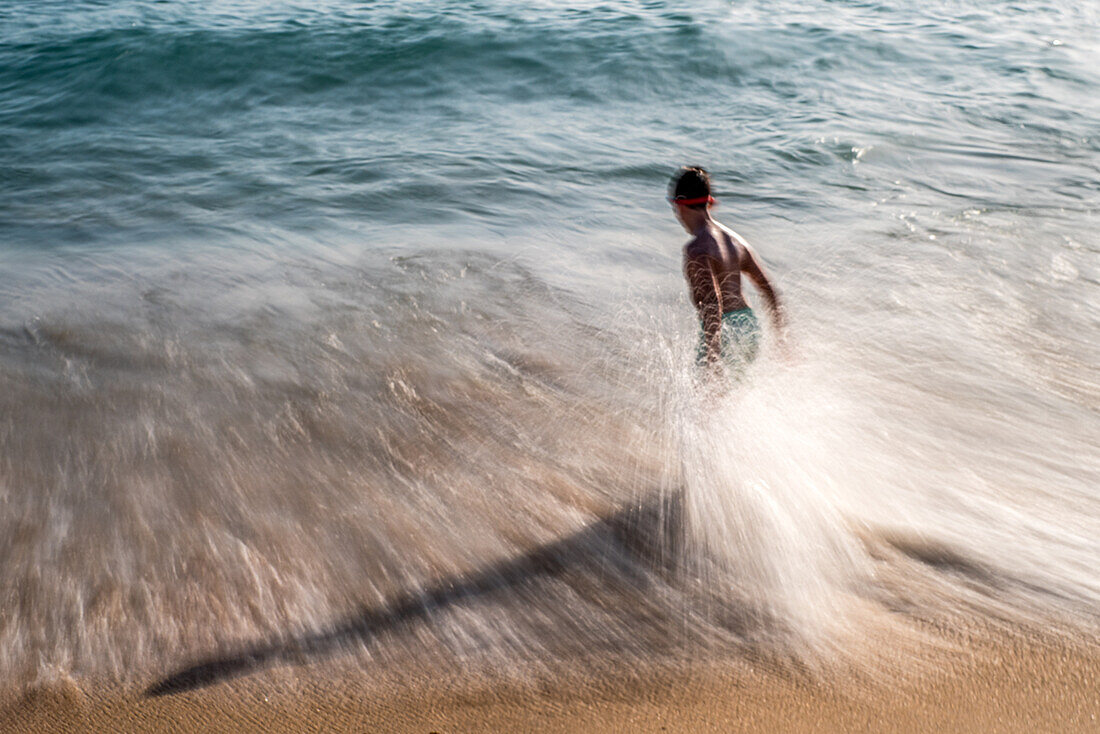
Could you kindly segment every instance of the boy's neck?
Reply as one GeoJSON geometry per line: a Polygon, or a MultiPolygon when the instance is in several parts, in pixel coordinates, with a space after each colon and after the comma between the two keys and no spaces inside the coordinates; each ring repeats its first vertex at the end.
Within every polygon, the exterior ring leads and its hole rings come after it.
{"type": "Polygon", "coordinates": [[[686,229],[695,236],[703,229],[709,226],[713,222],[709,207],[705,209],[685,209],[682,213],[682,218],[686,229]]]}

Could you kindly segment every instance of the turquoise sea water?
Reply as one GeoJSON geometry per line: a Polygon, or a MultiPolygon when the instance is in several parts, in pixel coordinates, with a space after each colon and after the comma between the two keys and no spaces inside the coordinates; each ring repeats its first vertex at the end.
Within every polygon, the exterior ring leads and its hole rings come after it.
{"type": "Polygon", "coordinates": [[[803,651],[839,646],[851,599],[886,603],[878,544],[899,554],[888,573],[913,574],[906,561],[928,561],[932,589],[986,584],[975,599],[1089,628],[1096,623],[1100,406],[1100,9],[1064,0],[621,2],[16,2],[0,0],[0,622],[0,672],[13,681],[55,674],[157,677],[176,663],[256,641],[328,628],[349,614],[567,538],[568,573],[550,578],[501,575],[492,599],[424,595],[423,636],[396,637],[382,653],[363,634],[344,635],[380,665],[392,651],[490,661],[574,661],[595,649],[652,658],[694,645],[767,644],[803,651]],[[679,274],[680,231],[663,198],[669,175],[684,162],[708,166],[717,184],[718,216],[755,244],[792,309],[793,362],[765,352],[748,383],[715,407],[699,407],[690,367],[695,325],[679,274]],[[590,528],[599,517],[659,495],[684,503],[688,558],[674,575],[651,568],[590,528]],[[607,555],[629,568],[608,573],[607,555]]]}
{"type": "Polygon", "coordinates": [[[445,238],[455,226],[471,237],[512,227],[574,232],[625,227],[631,234],[651,231],[668,219],[659,201],[670,169],[686,160],[705,163],[717,174],[726,205],[744,218],[834,222],[863,217],[868,202],[905,193],[918,205],[943,208],[963,201],[978,209],[1087,212],[1096,195],[1096,9],[1087,3],[702,3],[689,7],[663,3],[190,3],[186,2],[12,3],[0,10],[5,174],[2,222],[5,248],[239,238],[261,241],[286,231],[311,235],[351,228],[366,240],[405,239],[412,224],[445,238]]]}

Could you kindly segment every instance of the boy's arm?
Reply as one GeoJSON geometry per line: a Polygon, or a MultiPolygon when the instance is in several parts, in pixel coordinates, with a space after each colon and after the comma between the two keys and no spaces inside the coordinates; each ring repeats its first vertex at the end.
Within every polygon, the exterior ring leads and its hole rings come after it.
{"type": "Polygon", "coordinates": [[[689,287],[692,300],[701,319],[706,346],[708,363],[716,363],[721,354],[721,342],[720,338],[722,308],[721,293],[710,257],[703,254],[692,253],[690,249],[685,249],[684,258],[684,271],[689,287]]]}
{"type": "Polygon", "coordinates": [[[768,303],[774,326],[780,339],[784,337],[786,325],[786,314],[778,295],[765,272],[759,260],[750,247],[742,243],[741,269],[768,303]]]}

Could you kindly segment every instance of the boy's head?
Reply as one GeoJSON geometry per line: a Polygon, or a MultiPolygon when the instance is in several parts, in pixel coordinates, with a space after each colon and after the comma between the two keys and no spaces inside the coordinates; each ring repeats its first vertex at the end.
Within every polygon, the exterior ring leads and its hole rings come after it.
{"type": "Polygon", "coordinates": [[[684,166],[673,177],[669,187],[669,201],[678,208],[682,206],[692,209],[704,210],[713,202],[709,174],[704,168],[696,166],[684,166]]]}

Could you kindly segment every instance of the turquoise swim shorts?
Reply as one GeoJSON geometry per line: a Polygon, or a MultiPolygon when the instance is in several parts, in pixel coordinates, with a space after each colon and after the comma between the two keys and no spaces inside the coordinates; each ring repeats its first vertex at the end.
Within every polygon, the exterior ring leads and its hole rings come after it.
{"type": "MultiPolygon", "coordinates": [[[[744,366],[753,361],[759,351],[761,332],[758,320],[750,307],[723,313],[720,336],[722,360],[729,366],[744,366]]],[[[707,353],[705,336],[701,325],[696,357],[697,365],[702,366],[706,364],[707,353]]]]}

